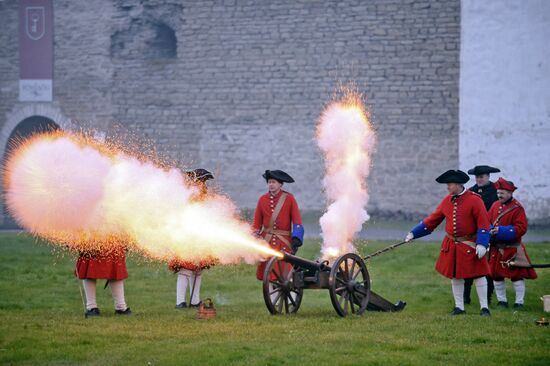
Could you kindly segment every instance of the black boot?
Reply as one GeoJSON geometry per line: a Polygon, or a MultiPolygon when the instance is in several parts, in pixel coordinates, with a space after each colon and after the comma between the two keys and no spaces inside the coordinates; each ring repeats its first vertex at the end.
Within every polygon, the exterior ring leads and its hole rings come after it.
{"type": "Polygon", "coordinates": [[[100,312],[98,308],[97,307],[95,308],[91,308],[93,309],[86,310],[85,314],[85,318],[96,316],[99,316],[100,314],[100,312]]]}
{"type": "Polygon", "coordinates": [[[509,307],[508,302],[504,301],[500,301],[497,303],[497,307],[500,308],[507,308],[509,307]]]}
{"type": "Polygon", "coordinates": [[[129,307],[124,310],[115,310],[115,314],[118,315],[131,315],[132,313],[129,307]]]}
{"type": "Polygon", "coordinates": [[[457,315],[461,315],[466,314],[465,310],[463,310],[457,307],[455,307],[451,313],[449,314],[453,316],[457,315]]]}
{"type": "Polygon", "coordinates": [[[480,310],[480,314],[482,317],[486,317],[491,316],[490,312],[488,308],[483,308],[480,310]]]}
{"type": "Polygon", "coordinates": [[[470,304],[471,302],[471,298],[470,293],[471,295],[471,290],[473,282],[473,280],[472,278],[468,278],[464,280],[464,303],[466,304],[470,304]]]}

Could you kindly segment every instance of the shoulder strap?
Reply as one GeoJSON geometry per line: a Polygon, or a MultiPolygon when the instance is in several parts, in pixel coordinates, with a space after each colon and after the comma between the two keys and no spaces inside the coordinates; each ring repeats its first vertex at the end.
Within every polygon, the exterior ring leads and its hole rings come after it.
{"type": "Polygon", "coordinates": [[[287,193],[285,192],[283,193],[282,193],[280,198],[273,212],[269,222],[269,229],[272,230],[275,222],[280,212],[287,197],[287,193]]]}
{"type": "Polygon", "coordinates": [[[515,209],[521,207],[518,205],[513,205],[513,206],[502,212],[496,217],[493,223],[493,226],[495,226],[497,225],[499,220],[506,214],[514,210],[515,209]]]}

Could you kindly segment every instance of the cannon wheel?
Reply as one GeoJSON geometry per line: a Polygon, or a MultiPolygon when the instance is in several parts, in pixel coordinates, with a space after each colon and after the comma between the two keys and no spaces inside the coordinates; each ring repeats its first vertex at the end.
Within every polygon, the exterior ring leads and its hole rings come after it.
{"type": "Polygon", "coordinates": [[[370,296],[370,277],[366,266],[362,258],[353,253],[348,253],[337,258],[332,267],[329,278],[329,290],[332,303],[338,315],[345,317],[350,313],[360,315],[366,310],[370,296]]]}
{"type": "Polygon", "coordinates": [[[268,309],[271,314],[296,313],[300,306],[303,294],[303,288],[296,288],[293,283],[293,278],[294,268],[289,263],[280,260],[275,256],[267,262],[263,277],[263,294],[265,303],[268,309]]]}

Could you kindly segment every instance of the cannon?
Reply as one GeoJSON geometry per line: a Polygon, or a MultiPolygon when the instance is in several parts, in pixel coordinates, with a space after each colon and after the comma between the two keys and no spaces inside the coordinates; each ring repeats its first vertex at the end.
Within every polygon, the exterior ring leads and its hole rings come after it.
{"type": "Polygon", "coordinates": [[[394,304],[375,293],[371,289],[369,274],[364,259],[354,253],[347,253],[337,258],[331,266],[328,261],[317,262],[302,258],[282,251],[283,257],[273,257],[267,262],[263,276],[263,295],[266,306],[271,314],[296,313],[300,307],[304,289],[328,289],[333,307],[339,316],[344,317],[350,314],[361,315],[365,310],[393,312],[401,311],[407,303],[400,301],[394,304]]]}

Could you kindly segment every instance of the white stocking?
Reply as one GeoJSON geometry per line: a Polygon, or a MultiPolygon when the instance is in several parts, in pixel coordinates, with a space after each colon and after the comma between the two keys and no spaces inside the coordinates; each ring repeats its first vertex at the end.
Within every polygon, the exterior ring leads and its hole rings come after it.
{"type": "Polygon", "coordinates": [[[115,310],[123,310],[123,311],[127,309],[127,306],[125,301],[123,280],[109,280],[109,283],[111,287],[112,295],[115,307],[115,310]]]}
{"type": "Polygon", "coordinates": [[[506,285],[504,280],[502,281],[494,281],[494,286],[498,302],[507,302],[506,289],[506,285]]]}
{"type": "Polygon", "coordinates": [[[199,304],[200,300],[201,278],[201,272],[194,272],[189,279],[190,297],[190,305],[195,305],[199,304]]]}
{"type": "Polygon", "coordinates": [[[96,297],[96,280],[94,279],[84,279],[82,280],[83,284],[85,293],[86,301],[86,309],[89,310],[93,308],[97,308],[96,297]]]}
{"type": "Polygon", "coordinates": [[[453,297],[454,295],[455,307],[456,307],[462,310],[464,310],[464,279],[457,279],[453,278],[452,280],[451,278],[453,297]]]}
{"type": "Polygon", "coordinates": [[[522,306],[524,302],[525,288],[525,281],[523,280],[519,280],[514,282],[513,283],[515,290],[516,295],[515,302],[517,304],[522,304],[522,306]]]}
{"type": "Polygon", "coordinates": [[[190,274],[191,272],[187,270],[180,270],[177,274],[176,298],[176,305],[180,304],[186,300],[186,293],[190,278],[190,274]]]}
{"type": "Polygon", "coordinates": [[[487,280],[485,276],[484,276],[474,280],[475,285],[479,300],[480,306],[480,308],[488,308],[488,299],[487,290],[488,286],[487,284],[487,280]]]}

